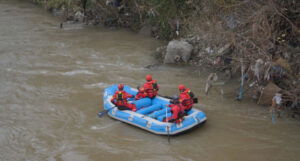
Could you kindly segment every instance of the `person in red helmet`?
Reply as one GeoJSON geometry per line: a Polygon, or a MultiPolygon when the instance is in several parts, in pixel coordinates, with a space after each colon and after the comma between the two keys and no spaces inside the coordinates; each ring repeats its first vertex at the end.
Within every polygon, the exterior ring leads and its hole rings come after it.
{"type": "Polygon", "coordinates": [[[179,96],[178,100],[179,102],[182,106],[186,114],[190,111],[194,103],[198,103],[194,101],[198,100],[195,97],[194,99],[194,95],[189,88],[187,88],[182,84],[181,83],[178,87],[180,93],[179,96]]]}
{"type": "Polygon", "coordinates": [[[118,87],[118,91],[116,91],[111,100],[111,102],[117,106],[119,110],[129,110],[136,111],[136,107],[135,104],[132,104],[128,103],[127,99],[132,97],[134,96],[127,93],[127,92],[123,90],[124,86],[123,84],[119,84],[118,87]]]}
{"type": "Polygon", "coordinates": [[[167,106],[171,108],[171,110],[172,116],[165,119],[164,122],[172,122],[179,123],[183,121],[183,117],[185,112],[184,113],[184,109],[182,105],[177,103],[175,104],[171,104],[167,106]]]}
{"type": "Polygon", "coordinates": [[[151,75],[146,75],[145,80],[146,78],[146,82],[143,86],[143,87],[138,89],[139,91],[136,97],[136,99],[144,98],[146,97],[153,98],[158,94],[159,86],[160,85],[158,85],[156,80],[153,80],[151,75]]]}

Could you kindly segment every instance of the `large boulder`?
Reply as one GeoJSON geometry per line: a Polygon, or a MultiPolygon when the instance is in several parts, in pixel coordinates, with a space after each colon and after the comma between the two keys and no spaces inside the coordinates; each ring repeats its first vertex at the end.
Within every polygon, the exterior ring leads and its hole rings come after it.
{"type": "Polygon", "coordinates": [[[174,41],[170,41],[167,47],[167,51],[164,59],[164,63],[171,63],[186,62],[190,59],[193,48],[193,46],[187,42],[186,41],[172,40],[174,41]]]}

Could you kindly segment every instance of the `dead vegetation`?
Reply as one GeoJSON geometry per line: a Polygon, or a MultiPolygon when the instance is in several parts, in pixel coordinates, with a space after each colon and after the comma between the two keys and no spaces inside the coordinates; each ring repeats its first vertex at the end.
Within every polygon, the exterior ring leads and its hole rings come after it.
{"type": "MultiPolygon", "coordinates": [[[[236,20],[237,24],[232,28],[228,27],[228,21],[219,16],[212,17],[216,23],[227,27],[219,27],[219,31],[215,32],[221,36],[226,43],[230,43],[234,48],[234,52],[223,54],[221,53],[206,57],[202,55],[202,58],[206,60],[205,63],[216,69],[222,68],[231,70],[232,74],[239,72],[241,84],[238,90],[237,99],[240,100],[246,94],[256,99],[258,104],[271,105],[273,96],[278,92],[282,94],[282,105],[295,112],[299,112],[300,106],[300,49],[299,51],[300,43],[299,39],[300,33],[300,11],[296,9],[300,4],[295,1],[287,1],[271,0],[257,1],[243,1],[237,2],[233,5],[218,5],[220,12],[228,13],[228,9],[233,11],[229,13],[233,18],[235,13],[241,13],[236,20]],[[229,60],[230,64],[225,62],[229,60]]],[[[218,43],[225,43],[220,39],[218,43]]]]}
{"type": "MultiPolygon", "coordinates": [[[[62,10],[74,13],[83,12],[87,24],[103,24],[107,26],[124,27],[138,30],[142,28],[146,25],[150,26],[150,31],[152,36],[159,39],[181,39],[193,45],[193,50],[192,57],[189,63],[200,67],[206,66],[217,72],[227,73],[230,77],[235,75],[239,77],[241,83],[237,91],[237,95],[236,99],[240,100],[246,96],[256,99],[258,104],[265,104],[270,105],[273,97],[277,91],[282,94],[282,105],[299,113],[300,107],[300,18],[300,2],[296,0],[185,0],[151,0],[147,1],[141,0],[76,0],[72,1],[68,0],[32,0],[34,1],[47,4],[56,4],[55,1],[58,1],[62,10]]],[[[158,51],[163,53],[157,56],[163,59],[165,47],[161,47],[158,51]]],[[[72,14],[67,15],[72,18],[72,14]]],[[[208,84],[208,88],[212,84],[208,84]]]]}
{"type": "MultiPolygon", "coordinates": [[[[300,33],[300,2],[293,0],[289,1],[271,0],[256,0],[252,1],[246,0],[205,0],[199,1],[193,0],[189,0],[188,3],[193,5],[192,10],[188,13],[189,17],[181,17],[181,27],[180,33],[186,38],[181,38],[182,41],[186,41],[194,46],[192,57],[190,64],[211,69],[219,73],[227,73],[230,77],[237,76],[240,78],[240,85],[237,90],[236,100],[241,100],[245,97],[250,97],[256,100],[258,104],[270,106],[275,93],[281,93],[281,104],[286,109],[297,113],[300,109],[300,33]]],[[[212,85],[212,81],[208,81],[205,88],[207,92],[212,85]]]]}

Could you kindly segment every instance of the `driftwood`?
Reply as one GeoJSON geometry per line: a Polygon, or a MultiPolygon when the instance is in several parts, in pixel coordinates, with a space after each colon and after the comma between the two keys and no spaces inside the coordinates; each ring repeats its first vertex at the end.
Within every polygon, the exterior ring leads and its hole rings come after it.
{"type": "Polygon", "coordinates": [[[207,95],[210,89],[213,85],[213,82],[216,82],[218,79],[218,77],[216,73],[211,73],[208,77],[206,81],[205,90],[206,95],[207,95]]]}
{"type": "MultiPolygon", "coordinates": [[[[211,88],[215,87],[213,86],[223,85],[226,83],[224,82],[217,82],[218,78],[217,74],[215,73],[211,73],[208,77],[206,81],[205,88],[205,93],[207,96],[211,88]]],[[[223,100],[223,98],[224,92],[222,88],[218,88],[216,89],[220,92],[222,100],[223,100]]]]}

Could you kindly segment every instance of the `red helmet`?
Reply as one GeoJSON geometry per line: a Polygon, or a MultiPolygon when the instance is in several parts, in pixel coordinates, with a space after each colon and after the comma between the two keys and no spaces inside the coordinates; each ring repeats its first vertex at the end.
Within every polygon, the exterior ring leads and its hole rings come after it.
{"type": "Polygon", "coordinates": [[[145,79],[146,77],[146,81],[152,81],[152,76],[150,75],[146,75],[145,79]]]}
{"type": "Polygon", "coordinates": [[[182,84],[181,83],[178,87],[179,90],[185,90],[187,88],[182,84]]]}
{"type": "Polygon", "coordinates": [[[123,84],[119,84],[118,87],[119,90],[123,90],[124,86],[123,84]]]}

